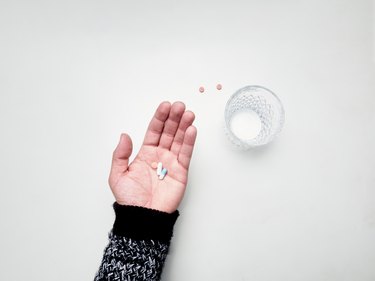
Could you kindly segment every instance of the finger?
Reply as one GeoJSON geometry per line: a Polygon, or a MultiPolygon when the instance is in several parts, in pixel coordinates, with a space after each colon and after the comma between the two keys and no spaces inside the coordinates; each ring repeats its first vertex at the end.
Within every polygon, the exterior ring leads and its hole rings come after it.
{"type": "Polygon", "coordinates": [[[160,136],[159,146],[166,149],[170,149],[177,130],[182,116],[185,110],[185,104],[181,102],[176,102],[172,105],[169,116],[165,123],[163,131],[161,137],[160,136]]]}
{"type": "Polygon", "coordinates": [[[117,182],[118,177],[127,171],[129,163],[129,157],[131,156],[132,150],[132,141],[129,135],[125,134],[121,134],[120,140],[116,148],[113,153],[112,162],[111,173],[110,171],[109,182],[110,186],[111,186],[117,182]]]}
{"type": "Polygon", "coordinates": [[[194,126],[190,125],[187,129],[185,133],[183,143],[179,152],[178,156],[178,160],[184,168],[188,169],[192,155],[194,147],[197,134],[197,130],[194,126]]]}
{"type": "Polygon", "coordinates": [[[185,133],[188,127],[191,126],[195,118],[195,116],[193,112],[189,111],[185,111],[181,119],[179,126],[172,143],[171,150],[173,153],[178,154],[182,145],[185,133]]]}
{"type": "Polygon", "coordinates": [[[171,104],[168,102],[162,102],[158,107],[152,119],[149,124],[144,140],[143,145],[149,145],[158,146],[161,135],[163,131],[164,125],[170,113],[171,108],[171,104]]]}

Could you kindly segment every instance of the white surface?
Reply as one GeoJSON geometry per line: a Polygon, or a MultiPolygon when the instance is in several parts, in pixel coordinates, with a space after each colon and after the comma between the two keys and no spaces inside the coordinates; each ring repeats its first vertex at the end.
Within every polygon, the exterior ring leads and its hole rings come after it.
{"type": "Polygon", "coordinates": [[[111,155],[122,131],[132,135],[136,152],[155,108],[161,100],[182,100],[197,116],[198,137],[186,195],[180,210],[182,214],[175,228],[175,235],[162,280],[214,280],[291,281],[295,280],[366,281],[375,280],[375,144],[374,13],[373,2],[368,0],[267,1],[9,1],[0,0],[0,169],[0,219],[1,223],[0,256],[0,280],[12,281],[17,280],[92,280],[100,262],[114,216],[111,207],[113,199],[107,184],[111,155]],[[223,136],[223,117],[225,102],[234,91],[248,84],[262,85],[274,91],[283,102],[286,112],[286,122],[282,134],[270,147],[245,153],[234,151],[223,136]],[[221,92],[214,88],[219,81],[224,86],[221,92]],[[205,85],[205,94],[199,94],[198,88],[205,85]]]}

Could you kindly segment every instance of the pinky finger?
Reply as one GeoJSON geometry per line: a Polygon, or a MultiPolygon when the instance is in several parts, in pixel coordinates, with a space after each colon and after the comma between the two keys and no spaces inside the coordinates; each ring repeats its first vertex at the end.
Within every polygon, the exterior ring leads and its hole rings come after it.
{"type": "Polygon", "coordinates": [[[185,169],[188,169],[192,155],[196,138],[197,134],[197,128],[193,126],[189,126],[186,130],[181,148],[178,155],[178,160],[185,169]]]}

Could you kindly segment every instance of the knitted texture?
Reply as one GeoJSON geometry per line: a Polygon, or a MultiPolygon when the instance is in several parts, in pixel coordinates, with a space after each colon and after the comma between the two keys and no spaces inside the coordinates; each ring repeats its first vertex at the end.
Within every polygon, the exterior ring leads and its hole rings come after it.
{"type": "Polygon", "coordinates": [[[172,214],[142,207],[123,205],[119,205],[116,201],[113,205],[116,217],[114,225],[112,230],[109,234],[109,243],[104,251],[102,262],[96,275],[94,281],[139,281],[143,280],[154,281],[160,280],[162,270],[168,251],[171,239],[173,235],[173,227],[179,215],[177,210],[172,214]]]}
{"type": "Polygon", "coordinates": [[[162,243],[158,241],[150,240],[136,240],[129,238],[116,235],[111,231],[109,234],[109,245],[105,248],[102,262],[96,275],[94,281],[137,281],[142,280],[155,281],[160,280],[162,270],[169,248],[169,243],[162,243]]]}

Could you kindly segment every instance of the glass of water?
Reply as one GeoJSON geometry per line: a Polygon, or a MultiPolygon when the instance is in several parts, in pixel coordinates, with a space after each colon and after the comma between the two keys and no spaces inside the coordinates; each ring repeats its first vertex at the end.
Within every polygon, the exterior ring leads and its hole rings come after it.
{"type": "Polygon", "coordinates": [[[228,101],[225,108],[225,123],[226,133],[229,139],[237,148],[245,150],[250,148],[264,145],[272,141],[279,133],[283,127],[285,116],[284,109],[280,99],[271,91],[263,86],[247,86],[240,89],[233,94],[228,101]]]}

